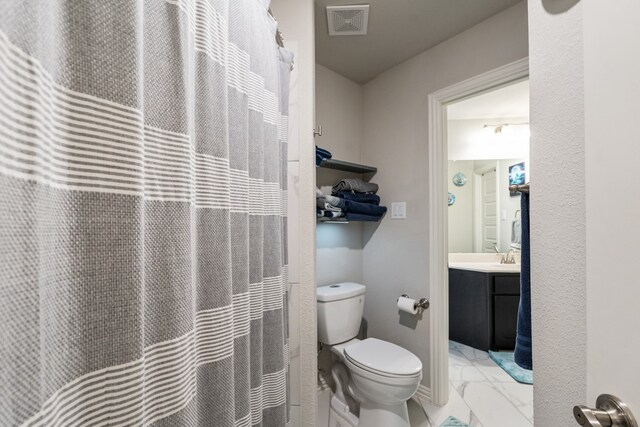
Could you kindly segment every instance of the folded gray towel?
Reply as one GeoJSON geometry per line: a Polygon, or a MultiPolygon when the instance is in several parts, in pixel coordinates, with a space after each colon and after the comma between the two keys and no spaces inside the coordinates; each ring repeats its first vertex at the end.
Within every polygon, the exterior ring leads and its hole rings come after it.
{"type": "Polygon", "coordinates": [[[336,205],[342,200],[338,198],[331,196],[327,196],[322,193],[319,189],[316,189],[316,200],[317,208],[323,210],[341,213],[342,209],[336,205]]]}
{"type": "Polygon", "coordinates": [[[377,184],[373,183],[369,183],[357,178],[346,178],[337,183],[332,189],[332,193],[336,194],[341,191],[353,191],[359,193],[377,193],[379,188],[377,184]]]}

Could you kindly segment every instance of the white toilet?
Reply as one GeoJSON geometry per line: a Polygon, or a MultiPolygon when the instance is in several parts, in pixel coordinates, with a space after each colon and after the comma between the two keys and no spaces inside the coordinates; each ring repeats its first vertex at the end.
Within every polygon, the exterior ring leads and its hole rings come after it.
{"type": "Polygon", "coordinates": [[[336,383],[336,392],[331,403],[331,427],[348,427],[352,426],[367,427],[410,427],[406,401],[414,395],[422,377],[422,363],[413,353],[399,346],[379,339],[371,338],[360,340],[356,338],[361,324],[364,302],[365,286],[354,283],[341,283],[317,288],[318,324],[318,338],[321,343],[331,346],[332,351],[341,359],[332,367],[332,373],[336,383]],[[359,418],[350,412],[344,395],[345,393],[360,403],[359,418]]]}

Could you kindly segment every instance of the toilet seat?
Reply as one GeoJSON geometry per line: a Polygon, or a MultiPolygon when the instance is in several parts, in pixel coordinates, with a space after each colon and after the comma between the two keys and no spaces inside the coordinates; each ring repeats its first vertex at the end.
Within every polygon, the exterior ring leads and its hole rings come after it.
{"type": "Polygon", "coordinates": [[[362,374],[369,377],[374,376],[386,377],[386,379],[411,380],[421,376],[422,368],[422,363],[413,353],[397,345],[381,340],[373,338],[368,338],[345,347],[343,351],[345,361],[355,369],[362,371],[362,374]]]}

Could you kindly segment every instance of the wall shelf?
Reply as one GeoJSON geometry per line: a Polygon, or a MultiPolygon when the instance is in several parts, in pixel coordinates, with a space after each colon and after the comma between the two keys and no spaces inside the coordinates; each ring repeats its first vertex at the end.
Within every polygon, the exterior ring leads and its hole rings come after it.
{"type": "MultiPolygon", "coordinates": [[[[377,172],[377,168],[370,166],[356,163],[333,159],[324,159],[319,166],[317,164],[317,171],[319,174],[321,169],[358,174],[366,181],[370,180],[377,172]]],[[[323,224],[327,223],[336,224],[347,224],[351,222],[373,222],[371,221],[350,221],[345,218],[327,218],[317,217],[317,224],[323,224]]],[[[322,181],[330,180],[337,183],[336,178],[342,177],[342,175],[335,172],[324,171],[322,175],[317,175],[318,177],[322,176],[322,181]]]]}
{"type": "Polygon", "coordinates": [[[333,159],[324,159],[318,167],[360,174],[369,174],[372,176],[377,172],[377,168],[375,167],[360,164],[333,159]]]}
{"type": "Polygon", "coordinates": [[[384,215],[377,221],[368,221],[352,220],[348,220],[345,218],[328,218],[324,219],[321,217],[317,217],[317,224],[322,224],[327,223],[338,224],[361,223],[370,223],[375,224],[380,222],[385,215],[384,215]]]}
{"type": "Polygon", "coordinates": [[[349,221],[344,218],[326,218],[324,219],[320,217],[317,218],[317,223],[320,224],[328,223],[343,224],[347,224],[351,221],[349,221]]]}

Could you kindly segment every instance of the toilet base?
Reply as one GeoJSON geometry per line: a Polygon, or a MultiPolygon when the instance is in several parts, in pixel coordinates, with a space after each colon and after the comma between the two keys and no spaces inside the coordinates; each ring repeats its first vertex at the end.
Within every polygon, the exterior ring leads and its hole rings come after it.
{"type": "Polygon", "coordinates": [[[331,398],[329,420],[329,427],[357,427],[359,422],[358,417],[351,412],[349,406],[341,400],[334,394],[331,398]]]}
{"type": "Polygon", "coordinates": [[[360,418],[350,412],[349,407],[337,397],[334,394],[331,399],[329,422],[329,427],[408,427],[410,426],[406,401],[400,404],[382,406],[378,404],[369,405],[365,402],[360,405],[360,418]]]}
{"type": "Polygon", "coordinates": [[[365,401],[360,404],[360,413],[358,427],[410,427],[407,405],[406,402],[390,405],[385,405],[370,403],[365,401]]]}

